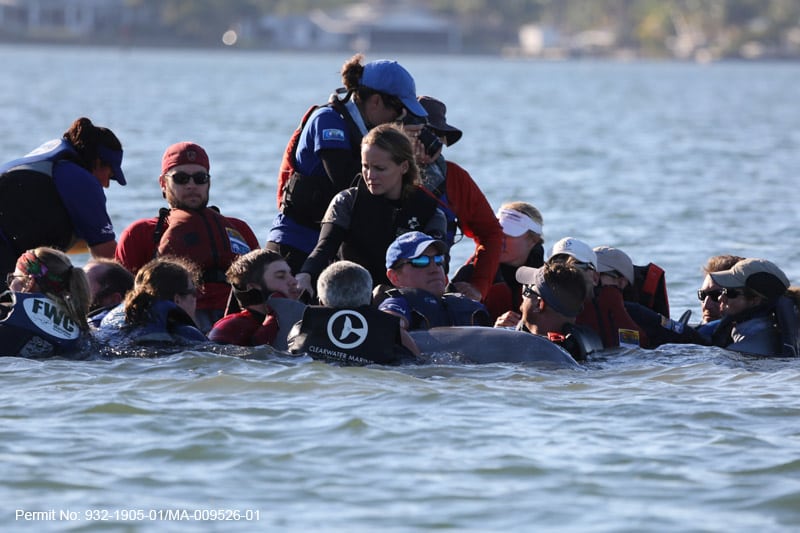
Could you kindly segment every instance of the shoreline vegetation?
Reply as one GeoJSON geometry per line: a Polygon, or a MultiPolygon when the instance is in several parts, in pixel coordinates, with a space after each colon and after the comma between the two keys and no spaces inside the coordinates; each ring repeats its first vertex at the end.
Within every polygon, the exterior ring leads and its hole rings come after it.
{"type": "Polygon", "coordinates": [[[795,0],[599,0],[588,3],[583,0],[474,0],[468,3],[457,0],[374,0],[357,3],[345,0],[229,0],[225,2],[210,0],[112,0],[100,4],[88,0],[66,3],[50,0],[34,3],[11,0],[0,5],[0,44],[80,45],[131,48],[231,48],[262,51],[404,53],[495,55],[553,60],[591,58],[626,60],[672,59],[703,62],[726,60],[800,60],[800,3],[795,0]]]}

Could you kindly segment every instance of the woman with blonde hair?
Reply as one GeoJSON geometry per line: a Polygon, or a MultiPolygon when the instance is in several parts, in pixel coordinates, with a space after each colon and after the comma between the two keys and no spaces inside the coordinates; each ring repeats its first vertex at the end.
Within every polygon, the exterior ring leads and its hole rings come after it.
{"type": "Polygon", "coordinates": [[[0,298],[0,354],[35,358],[73,354],[85,347],[84,342],[89,339],[89,326],[87,320],[90,296],[89,286],[85,273],[79,268],[75,268],[66,254],[54,248],[40,247],[23,252],[17,259],[14,271],[7,275],[6,282],[9,288],[0,298]]]}
{"type": "Polygon", "coordinates": [[[361,145],[362,173],[358,185],[338,193],[331,202],[323,219],[319,240],[297,275],[298,287],[313,294],[313,284],[322,271],[336,256],[359,264],[368,270],[375,285],[388,284],[385,265],[385,251],[398,235],[411,231],[421,231],[439,239],[443,238],[446,230],[446,220],[435,199],[419,185],[419,173],[411,141],[403,131],[393,124],[383,124],[372,129],[363,139],[361,145]]]}
{"type": "MultiPolygon", "coordinates": [[[[531,204],[519,200],[502,204],[496,216],[503,230],[503,244],[500,256],[500,264],[492,286],[483,301],[493,320],[507,311],[517,311],[522,301],[522,286],[516,279],[515,274],[518,267],[523,266],[538,268],[544,264],[543,218],[539,210],[531,204]]],[[[473,256],[456,273],[452,279],[454,283],[471,279],[475,261],[473,256]]]]}

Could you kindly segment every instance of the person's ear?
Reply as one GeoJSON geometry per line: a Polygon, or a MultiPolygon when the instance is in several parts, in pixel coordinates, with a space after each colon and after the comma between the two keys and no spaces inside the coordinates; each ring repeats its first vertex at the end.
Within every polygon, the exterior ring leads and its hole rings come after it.
{"type": "Polygon", "coordinates": [[[388,269],[386,273],[387,279],[390,281],[392,285],[397,286],[398,282],[398,274],[396,270],[392,269],[388,269]]]}

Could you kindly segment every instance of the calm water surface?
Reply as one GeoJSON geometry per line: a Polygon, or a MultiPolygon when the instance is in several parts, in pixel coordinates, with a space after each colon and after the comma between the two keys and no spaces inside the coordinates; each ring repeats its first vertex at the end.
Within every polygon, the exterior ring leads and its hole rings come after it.
{"type": "MultiPolygon", "coordinates": [[[[277,531],[796,531],[800,524],[800,362],[752,360],[714,349],[667,345],[655,351],[614,351],[578,370],[551,371],[516,365],[439,365],[417,368],[340,368],[258,349],[253,360],[193,351],[165,358],[89,362],[0,360],[0,453],[4,470],[0,486],[0,523],[4,530],[145,531],[254,530],[277,531]],[[258,512],[257,520],[195,522],[175,517],[207,517],[216,509],[258,512]],[[15,511],[50,512],[55,520],[24,521],[15,511]],[[166,509],[187,511],[164,520],[166,509]]],[[[547,245],[566,235],[625,249],[639,265],[652,261],[666,268],[673,315],[700,308],[692,295],[703,279],[699,269],[709,255],[726,253],[770,258],[799,285],[797,178],[800,159],[800,65],[544,63],[481,58],[402,56],[398,58],[415,75],[419,93],[435,95],[448,103],[449,119],[466,133],[446,154],[470,171],[495,208],[508,199],[525,199],[543,211],[547,245]]],[[[213,174],[212,200],[225,213],[247,219],[262,241],[275,211],[275,175],[286,140],[309,104],[322,102],[339,83],[338,70],[347,57],[233,53],[0,47],[6,74],[0,78],[0,108],[6,127],[0,145],[0,159],[9,160],[60,134],[81,114],[113,129],[124,143],[127,186],[108,189],[110,212],[118,232],[136,218],[154,215],[163,203],[156,182],[164,147],[189,138],[208,148],[213,174]]],[[[453,249],[456,260],[468,258],[472,246],[466,238],[453,249]]]]}

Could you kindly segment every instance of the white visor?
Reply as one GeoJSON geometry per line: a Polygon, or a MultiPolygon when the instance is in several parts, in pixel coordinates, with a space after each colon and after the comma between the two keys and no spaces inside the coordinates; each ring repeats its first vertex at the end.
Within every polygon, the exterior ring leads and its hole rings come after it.
{"type": "Polygon", "coordinates": [[[523,235],[528,231],[532,231],[539,235],[542,235],[542,225],[533,220],[528,216],[518,211],[511,209],[501,209],[497,217],[505,234],[512,237],[517,237],[523,235]]]}

